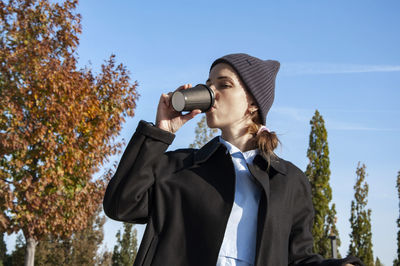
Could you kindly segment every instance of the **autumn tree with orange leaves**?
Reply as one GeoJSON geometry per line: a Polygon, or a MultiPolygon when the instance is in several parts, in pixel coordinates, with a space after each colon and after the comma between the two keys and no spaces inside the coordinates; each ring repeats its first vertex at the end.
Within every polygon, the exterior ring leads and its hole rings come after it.
{"type": "Polygon", "coordinates": [[[79,42],[78,36],[81,32],[80,15],[76,13],[77,0],[54,1],[38,0],[10,0],[0,2],[0,232],[12,233],[22,230],[26,240],[27,248],[25,265],[33,265],[34,251],[38,242],[46,236],[67,237],[76,231],[82,230],[101,202],[105,186],[105,180],[110,172],[104,174],[102,178],[94,179],[93,176],[107,160],[109,156],[120,151],[122,144],[116,140],[125,116],[133,116],[137,98],[136,83],[131,83],[125,66],[116,64],[113,54],[102,66],[100,73],[96,75],[89,69],[78,69],[76,52],[79,42]]]}

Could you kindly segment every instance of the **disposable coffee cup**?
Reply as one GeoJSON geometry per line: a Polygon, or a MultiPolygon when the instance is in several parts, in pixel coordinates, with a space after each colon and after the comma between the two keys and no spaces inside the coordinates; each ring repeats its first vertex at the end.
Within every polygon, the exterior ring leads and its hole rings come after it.
{"type": "Polygon", "coordinates": [[[199,84],[194,87],[183,90],[175,91],[172,95],[171,100],[172,106],[175,110],[179,112],[184,111],[191,111],[195,109],[199,109],[203,112],[208,111],[214,104],[215,99],[213,90],[207,86],[203,84],[199,84]]]}

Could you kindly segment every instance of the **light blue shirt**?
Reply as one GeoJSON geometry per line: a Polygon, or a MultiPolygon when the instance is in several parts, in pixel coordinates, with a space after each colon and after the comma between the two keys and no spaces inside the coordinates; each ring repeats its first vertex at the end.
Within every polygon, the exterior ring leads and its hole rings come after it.
{"type": "Polygon", "coordinates": [[[258,153],[258,149],[242,152],[236,147],[220,137],[220,142],[224,144],[231,155],[236,174],[235,191],[235,196],[233,206],[228,221],[222,245],[218,257],[217,266],[249,266],[254,265],[255,260],[257,223],[258,209],[261,192],[261,188],[257,184],[253,177],[249,171],[247,164],[252,164],[254,158],[258,153]]]}

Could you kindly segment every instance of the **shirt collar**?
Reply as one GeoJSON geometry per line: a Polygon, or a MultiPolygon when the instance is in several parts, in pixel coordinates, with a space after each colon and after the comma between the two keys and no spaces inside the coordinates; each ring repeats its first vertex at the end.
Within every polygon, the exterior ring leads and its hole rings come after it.
{"type": "MultiPolygon", "coordinates": [[[[221,146],[226,147],[226,146],[222,144],[219,140],[219,137],[216,137],[207,143],[200,149],[195,152],[193,160],[193,163],[198,164],[203,163],[208,160],[210,156],[216,152],[221,146]]],[[[278,157],[276,157],[271,159],[271,167],[272,167],[276,170],[282,174],[286,175],[287,173],[287,168],[286,168],[284,160],[278,157]]],[[[260,154],[256,155],[254,159],[257,164],[266,164],[265,160],[260,154]]]]}
{"type": "Polygon", "coordinates": [[[244,152],[243,152],[238,148],[229,142],[225,140],[220,136],[219,137],[219,141],[226,146],[228,151],[231,155],[235,153],[237,153],[241,154],[248,163],[250,162],[251,163],[254,158],[258,153],[258,149],[249,150],[244,152]]]}

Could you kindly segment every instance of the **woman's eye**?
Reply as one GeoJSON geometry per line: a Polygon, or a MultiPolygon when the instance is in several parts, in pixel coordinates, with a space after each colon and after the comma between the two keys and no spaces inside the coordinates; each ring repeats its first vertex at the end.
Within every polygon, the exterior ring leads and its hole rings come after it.
{"type": "Polygon", "coordinates": [[[229,84],[220,84],[221,89],[222,88],[227,88],[232,86],[229,84]]]}

